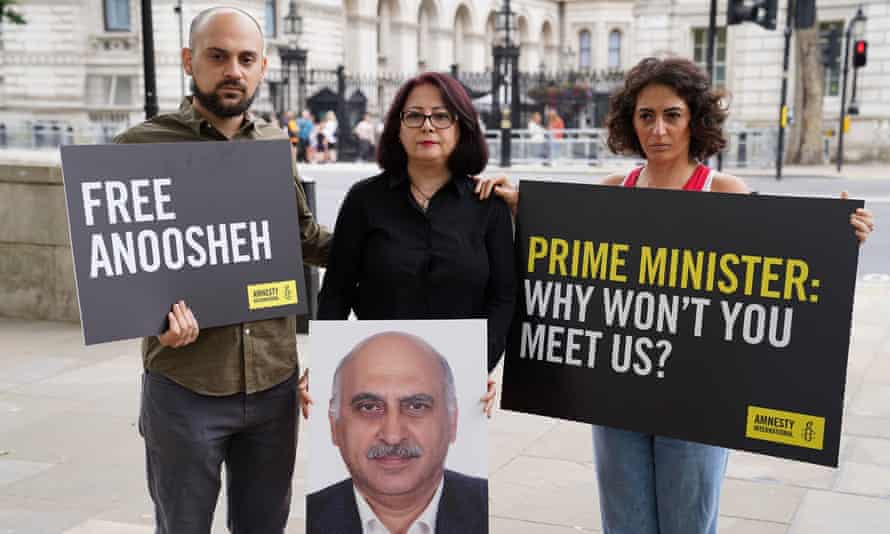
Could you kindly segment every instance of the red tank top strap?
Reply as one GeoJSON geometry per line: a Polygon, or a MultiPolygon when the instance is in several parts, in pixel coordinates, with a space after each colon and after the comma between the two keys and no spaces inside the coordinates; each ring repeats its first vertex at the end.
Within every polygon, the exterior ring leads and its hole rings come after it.
{"type": "Polygon", "coordinates": [[[708,167],[703,164],[699,164],[696,168],[683,188],[683,190],[690,191],[701,191],[706,184],[710,171],[708,167]]]}
{"type": "Polygon", "coordinates": [[[640,166],[633,169],[629,172],[622,185],[623,187],[627,187],[631,188],[635,187],[639,177],[644,167],[640,166]]]}

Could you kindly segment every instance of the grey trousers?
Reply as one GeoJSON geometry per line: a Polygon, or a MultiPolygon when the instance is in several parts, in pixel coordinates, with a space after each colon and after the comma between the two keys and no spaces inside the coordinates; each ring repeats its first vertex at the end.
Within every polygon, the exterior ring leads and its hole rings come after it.
{"type": "Polygon", "coordinates": [[[221,465],[225,464],[229,530],[235,534],[276,534],[284,532],[291,501],[291,482],[294,466],[298,422],[297,374],[270,389],[250,395],[241,394],[219,397],[199,395],[159,374],[144,371],[139,428],[145,442],[148,489],[155,506],[156,534],[209,534],[221,484],[221,465]]]}

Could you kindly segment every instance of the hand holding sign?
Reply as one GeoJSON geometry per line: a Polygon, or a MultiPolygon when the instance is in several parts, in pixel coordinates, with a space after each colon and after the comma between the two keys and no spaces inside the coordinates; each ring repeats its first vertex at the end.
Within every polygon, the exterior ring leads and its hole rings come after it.
{"type": "MultiPolygon", "coordinates": [[[[872,214],[870,211],[864,208],[857,208],[850,216],[850,222],[860,243],[865,242],[870,232],[874,231],[875,226],[872,214]]],[[[840,197],[845,200],[848,199],[848,191],[842,191],[840,197]]]]}
{"type": "Polygon", "coordinates": [[[191,309],[187,307],[184,301],[181,300],[173,305],[172,311],[168,313],[168,319],[169,323],[168,328],[164,333],[159,336],[159,342],[164,346],[178,348],[191,343],[197,339],[199,333],[199,329],[197,321],[191,309]]]}

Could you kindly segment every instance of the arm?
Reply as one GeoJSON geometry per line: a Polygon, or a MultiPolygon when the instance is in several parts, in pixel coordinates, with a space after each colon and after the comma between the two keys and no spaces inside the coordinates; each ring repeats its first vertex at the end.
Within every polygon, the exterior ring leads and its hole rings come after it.
{"type": "Polygon", "coordinates": [[[318,224],[309,208],[307,197],[301,181],[295,169],[294,171],[295,189],[297,204],[302,254],[304,262],[322,267],[327,264],[330,250],[332,236],[328,230],[318,224]]]}
{"type": "Polygon", "coordinates": [[[743,180],[737,177],[728,174],[718,173],[714,177],[711,187],[711,191],[716,192],[744,194],[750,194],[750,190],[743,180]]]}
{"type": "Polygon", "coordinates": [[[367,224],[365,220],[362,200],[357,189],[363,182],[352,187],[346,196],[340,209],[335,226],[335,236],[331,245],[330,259],[319,298],[318,319],[327,320],[346,319],[353,307],[360,271],[361,258],[367,224]]]}
{"type": "Polygon", "coordinates": [[[507,335],[513,317],[516,295],[516,279],[512,219],[506,204],[497,199],[491,199],[493,204],[485,239],[490,272],[486,292],[486,307],[488,322],[488,367],[489,373],[496,367],[505,348],[507,335]]]}

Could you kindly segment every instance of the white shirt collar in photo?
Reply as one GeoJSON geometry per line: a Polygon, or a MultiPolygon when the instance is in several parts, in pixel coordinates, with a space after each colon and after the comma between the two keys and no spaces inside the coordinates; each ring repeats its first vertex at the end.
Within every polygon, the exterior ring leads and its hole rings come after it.
{"type": "MultiPolygon", "coordinates": [[[[430,502],[421,514],[410,526],[406,534],[435,534],[435,529],[439,504],[443,488],[444,477],[440,482],[430,502]]],[[[362,527],[362,534],[391,534],[384,524],[380,521],[365,499],[353,485],[353,489],[360,519],[362,527]]]]}

